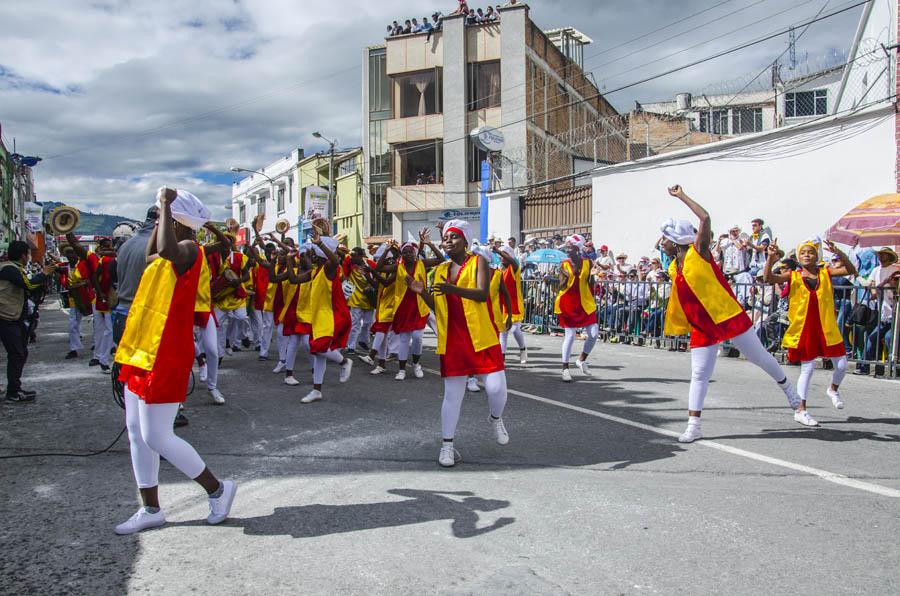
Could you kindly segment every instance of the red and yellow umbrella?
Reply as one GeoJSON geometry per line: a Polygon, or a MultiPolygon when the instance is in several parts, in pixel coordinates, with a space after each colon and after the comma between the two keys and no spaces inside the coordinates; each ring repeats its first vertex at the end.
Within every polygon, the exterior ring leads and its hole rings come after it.
{"type": "Polygon", "coordinates": [[[852,246],[858,243],[860,247],[889,246],[900,245],[900,194],[886,194],[873,197],[860,204],[845,215],[827,231],[826,236],[829,240],[852,246]]]}

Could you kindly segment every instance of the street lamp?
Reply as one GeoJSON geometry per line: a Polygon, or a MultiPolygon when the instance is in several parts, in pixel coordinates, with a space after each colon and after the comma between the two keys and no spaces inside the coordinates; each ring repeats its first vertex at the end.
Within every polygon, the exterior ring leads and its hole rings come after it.
{"type": "Polygon", "coordinates": [[[276,201],[276,208],[277,206],[277,200],[275,196],[275,181],[270,177],[261,171],[254,170],[231,166],[230,171],[235,173],[242,172],[254,174],[258,174],[262,176],[268,180],[270,184],[270,197],[272,197],[273,201],[276,201]]]}
{"type": "Polygon", "coordinates": [[[333,178],[334,174],[334,167],[335,149],[337,142],[336,140],[333,141],[324,136],[319,132],[317,131],[312,133],[313,138],[321,139],[329,143],[330,147],[329,176],[329,207],[332,212],[331,214],[332,218],[336,215],[333,178]]]}

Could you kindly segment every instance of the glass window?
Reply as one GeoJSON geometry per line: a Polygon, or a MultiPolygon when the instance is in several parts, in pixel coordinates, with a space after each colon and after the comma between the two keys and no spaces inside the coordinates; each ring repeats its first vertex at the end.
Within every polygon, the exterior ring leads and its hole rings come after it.
{"type": "Polygon", "coordinates": [[[384,121],[370,122],[369,137],[370,175],[387,174],[391,173],[392,156],[391,151],[386,139],[384,128],[384,121]]]}
{"type": "Polygon", "coordinates": [[[380,112],[390,112],[391,108],[391,82],[386,73],[386,52],[383,50],[369,54],[369,110],[371,113],[380,112]]]}
{"type": "Polygon", "coordinates": [[[736,134],[759,132],[763,130],[762,121],[762,108],[737,108],[732,111],[732,117],[733,133],[736,134]]]}
{"type": "Polygon", "coordinates": [[[501,73],[499,60],[490,62],[472,63],[468,64],[468,110],[477,110],[495,107],[499,107],[501,103],[501,73]]]}
{"type": "Polygon", "coordinates": [[[338,173],[338,177],[345,176],[345,175],[355,173],[357,170],[357,161],[355,157],[344,161],[339,164],[338,173]]]}
{"type": "Polygon", "coordinates": [[[387,211],[386,198],[387,188],[390,186],[389,181],[382,181],[376,182],[372,181],[370,185],[371,216],[370,229],[370,235],[376,236],[391,235],[391,214],[387,211]]]}
{"type": "Polygon", "coordinates": [[[435,69],[414,74],[395,77],[395,82],[397,91],[396,118],[404,118],[429,115],[441,113],[442,109],[442,102],[439,71],[435,69]]]}
{"type": "Polygon", "coordinates": [[[728,117],[728,110],[714,110],[710,111],[703,111],[700,115],[700,131],[707,132],[714,134],[729,134],[728,117]]]}
{"type": "Polygon", "coordinates": [[[239,206],[238,215],[238,220],[240,224],[246,223],[246,206],[242,201],[239,206]]]}
{"type": "Polygon", "coordinates": [[[284,200],[285,196],[285,188],[280,186],[277,190],[277,201],[276,208],[279,213],[285,210],[284,200]]]}
{"type": "Polygon", "coordinates": [[[266,204],[267,200],[266,197],[260,196],[257,199],[257,215],[262,216],[266,215],[266,204]]]}
{"type": "Polygon", "coordinates": [[[798,117],[807,117],[827,114],[827,89],[821,89],[819,90],[787,93],[785,96],[785,115],[787,118],[798,117]]]}
{"type": "Polygon", "coordinates": [[[480,182],[482,178],[482,162],[488,159],[488,154],[470,140],[469,142],[468,179],[469,182],[480,182]]]}
{"type": "Polygon", "coordinates": [[[399,185],[404,186],[427,184],[439,184],[443,182],[442,140],[403,144],[395,146],[397,167],[396,178],[399,185]]]}

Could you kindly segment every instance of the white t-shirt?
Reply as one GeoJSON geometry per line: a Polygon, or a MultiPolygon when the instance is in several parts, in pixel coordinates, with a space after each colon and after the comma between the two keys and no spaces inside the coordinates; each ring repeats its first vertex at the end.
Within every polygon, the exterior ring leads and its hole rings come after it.
{"type": "MultiPolygon", "coordinates": [[[[895,263],[887,267],[877,266],[872,270],[867,278],[873,286],[878,286],[891,277],[895,272],[900,271],[900,264],[895,263]]],[[[894,295],[889,284],[883,293],[884,299],[881,311],[881,322],[891,322],[893,318],[894,295]]]]}

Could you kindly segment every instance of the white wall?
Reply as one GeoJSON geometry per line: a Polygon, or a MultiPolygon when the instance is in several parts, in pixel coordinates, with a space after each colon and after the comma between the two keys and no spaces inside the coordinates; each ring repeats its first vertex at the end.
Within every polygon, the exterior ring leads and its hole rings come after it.
{"type": "Polygon", "coordinates": [[[594,243],[608,244],[615,251],[625,250],[632,258],[651,254],[662,221],[669,217],[694,219],[689,210],[667,194],[667,187],[677,183],[710,212],[715,233],[723,233],[736,222],[749,231],[751,218],[760,217],[767,222],[783,247],[791,247],[808,236],[821,234],[851,208],[871,196],[895,191],[894,162],[896,154],[893,105],[847,118],[832,119],[796,130],[785,129],[734,139],[599,170],[593,178],[592,226],[594,243]]]}
{"type": "Polygon", "coordinates": [[[881,45],[890,46],[895,42],[897,27],[897,0],[874,0],[867,20],[863,21],[866,16],[864,12],[861,18],[859,35],[859,44],[851,63],[843,96],[837,109],[841,111],[850,109],[857,105],[863,97],[868,101],[888,96],[893,93],[894,68],[893,61],[882,52],[881,45]],[[886,74],[881,74],[886,66],[890,69],[886,74]]]}

